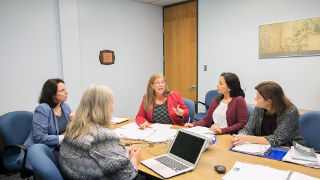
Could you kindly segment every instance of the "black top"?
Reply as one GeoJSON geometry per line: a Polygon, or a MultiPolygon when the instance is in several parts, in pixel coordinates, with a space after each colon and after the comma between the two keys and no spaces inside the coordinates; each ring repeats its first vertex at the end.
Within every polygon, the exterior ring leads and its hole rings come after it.
{"type": "Polygon", "coordinates": [[[167,101],[164,101],[166,102],[161,105],[154,104],[153,106],[152,117],[153,121],[156,123],[168,124],[172,124],[172,121],[171,120],[168,112],[167,101]]]}
{"type": "Polygon", "coordinates": [[[63,134],[65,132],[68,122],[63,112],[61,112],[61,116],[57,116],[56,114],[56,118],[58,123],[59,135],[63,134]]]}
{"type": "Polygon", "coordinates": [[[263,117],[263,119],[261,125],[261,130],[262,136],[267,136],[273,134],[273,133],[277,127],[277,116],[276,114],[272,115],[268,115],[265,113],[263,117]]]}

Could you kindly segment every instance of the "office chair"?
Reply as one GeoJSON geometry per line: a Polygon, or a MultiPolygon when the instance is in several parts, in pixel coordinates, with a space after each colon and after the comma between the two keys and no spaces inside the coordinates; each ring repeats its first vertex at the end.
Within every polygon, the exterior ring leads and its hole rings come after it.
{"type": "Polygon", "coordinates": [[[26,169],[25,165],[27,153],[27,147],[23,146],[23,144],[29,135],[31,130],[33,115],[30,111],[16,111],[10,112],[5,114],[0,117],[0,133],[3,139],[5,147],[4,148],[3,162],[4,166],[9,172],[9,173],[13,173],[20,172],[20,177],[25,178],[31,175],[31,171],[26,169]],[[25,153],[22,166],[16,162],[16,161],[21,151],[22,148],[25,153]]]}
{"type": "Polygon", "coordinates": [[[183,98],[184,103],[187,107],[189,111],[189,116],[185,118],[184,119],[184,123],[187,123],[189,120],[190,117],[190,123],[192,123],[194,117],[195,105],[193,101],[189,99],[183,98]]]}
{"type": "MultiPolygon", "coordinates": [[[[205,116],[213,99],[217,97],[218,95],[218,91],[216,90],[211,90],[207,92],[205,96],[205,103],[204,103],[200,101],[195,101],[195,103],[197,106],[198,107],[198,105],[199,103],[205,106],[206,110],[205,112],[196,113],[194,116],[194,119],[197,121],[202,120],[205,116]]],[[[197,109],[199,108],[197,108],[195,108],[197,109]]]]}
{"type": "Polygon", "coordinates": [[[62,176],[57,166],[57,164],[54,156],[49,147],[43,144],[34,144],[29,148],[28,153],[27,159],[28,159],[33,169],[35,179],[48,180],[63,180],[62,176]]]}
{"type": "Polygon", "coordinates": [[[301,115],[299,121],[300,119],[300,126],[302,134],[305,139],[308,146],[314,148],[318,153],[320,150],[320,135],[319,131],[320,127],[320,111],[309,111],[311,112],[306,112],[301,115]]]}
{"type": "Polygon", "coordinates": [[[252,107],[248,105],[247,104],[248,112],[248,120],[249,120],[251,115],[253,111],[253,107],[252,107]]]}

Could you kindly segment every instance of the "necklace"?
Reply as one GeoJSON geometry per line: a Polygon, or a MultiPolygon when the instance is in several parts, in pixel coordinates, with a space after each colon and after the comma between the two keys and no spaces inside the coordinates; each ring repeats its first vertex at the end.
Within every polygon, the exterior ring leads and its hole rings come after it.
{"type": "Polygon", "coordinates": [[[59,106],[58,108],[58,106],[54,108],[54,111],[56,115],[61,115],[61,107],[59,106]]]}
{"type": "Polygon", "coordinates": [[[229,99],[224,98],[222,101],[227,104],[230,102],[231,102],[232,98],[227,98],[229,99]]]}

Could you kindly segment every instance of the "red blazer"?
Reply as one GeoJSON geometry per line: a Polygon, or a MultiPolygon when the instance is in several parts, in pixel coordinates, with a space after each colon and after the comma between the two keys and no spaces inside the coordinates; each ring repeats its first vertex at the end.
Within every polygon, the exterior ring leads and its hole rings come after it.
{"type": "MultiPolygon", "coordinates": [[[[189,111],[183,101],[183,100],[178,92],[172,91],[167,97],[167,101],[168,111],[170,118],[173,124],[182,126],[185,124],[184,123],[183,119],[188,116],[189,116],[189,111]],[[178,105],[180,105],[179,107],[184,110],[184,112],[182,117],[177,115],[173,109],[173,108],[177,108],[178,105]]],[[[140,108],[136,117],[136,122],[139,126],[142,123],[147,120],[148,122],[153,123],[155,122],[152,120],[153,102],[150,109],[147,113],[144,109],[143,99],[140,108]]]]}
{"type": "MultiPolygon", "coordinates": [[[[221,128],[222,133],[220,134],[225,134],[236,133],[246,125],[248,116],[248,112],[247,105],[244,98],[241,96],[236,96],[238,97],[233,97],[231,101],[229,102],[227,111],[226,112],[226,116],[227,126],[229,126],[225,128],[221,128]]],[[[197,122],[193,123],[194,126],[200,126],[211,127],[213,121],[212,117],[213,113],[217,107],[220,103],[216,103],[216,99],[214,99],[211,103],[209,108],[208,111],[203,119],[197,122]]]]}

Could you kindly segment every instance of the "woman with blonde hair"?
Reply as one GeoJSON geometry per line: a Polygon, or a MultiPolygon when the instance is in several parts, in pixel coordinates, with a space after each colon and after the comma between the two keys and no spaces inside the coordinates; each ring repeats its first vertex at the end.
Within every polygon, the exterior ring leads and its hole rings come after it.
{"type": "Polygon", "coordinates": [[[260,144],[269,144],[272,146],[289,146],[293,145],[293,140],[305,146],[305,142],[300,130],[299,117],[298,109],[296,107],[285,95],[280,85],[274,82],[270,81],[266,81],[261,83],[260,83],[255,87],[256,91],[256,97],[257,105],[253,111],[247,124],[240,130],[238,135],[233,135],[231,141],[234,146],[242,144],[245,142],[250,142],[260,144]]]}
{"type": "Polygon", "coordinates": [[[149,123],[160,123],[169,124],[184,125],[183,119],[189,115],[189,111],[183,101],[180,94],[178,92],[169,90],[166,81],[165,77],[161,74],[153,74],[150,78],[148,82],[146,93],[143,98],[140,108],[136,117],[136,123],[143,129],[147,127],[150,127],[149,123]]]}
{"type": "Polygon", "coordinates": [[[65,134],[65,137],[61,145],[59,163],[62,175],[68,179],[101,179],[105,178],[110,179],[134,179],[138,174],[137,165],[140,159],[141,149],[139,148],[133,147],[126,149],[121,143],[118,137],[110,129],[113,108],[113,92],[108,87],[94,84],[90,86],[85,92],[73,119],[67,127],[65,134]]]}

